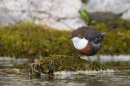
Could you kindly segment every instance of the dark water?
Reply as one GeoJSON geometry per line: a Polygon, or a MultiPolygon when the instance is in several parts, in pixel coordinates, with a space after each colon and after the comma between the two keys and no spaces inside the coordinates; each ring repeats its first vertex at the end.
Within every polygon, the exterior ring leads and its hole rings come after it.
{"type": "MultiPolygon", "coordinates": [[[[93,74],[89,75],[85,74],[69,75],[57,76],[54,77],[46,75],[43,75],[39,77],[33,76],[32,77],[23,75],[11,74],[4,73],[0,72],[0,86],[130,86],[130,56],[102,56],[98,57],[95,57],[92,59],[97,60],[103,63],[111,65],[114,70],[118,69],[118,72],[104,73],[93,74]]],[[[24,68],[28,68],[30,66],[31,62],[27,59],[19,59],[5,58],[1,57],[0,60],[0,67],[1,69],[6,68],[19,68],[23,69],[24,68]]]]}

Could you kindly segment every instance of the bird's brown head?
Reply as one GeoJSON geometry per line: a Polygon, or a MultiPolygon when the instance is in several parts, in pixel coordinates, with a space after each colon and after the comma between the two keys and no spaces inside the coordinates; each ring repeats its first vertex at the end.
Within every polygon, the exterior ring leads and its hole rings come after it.
{"type": "Polygon", "coordinates": [[[84,30],[76,29],[77,30],[73,30],[69,39],[71,39],[75,37],[81,38],[81,39],[85,37],[86,33],[84,30]]]}

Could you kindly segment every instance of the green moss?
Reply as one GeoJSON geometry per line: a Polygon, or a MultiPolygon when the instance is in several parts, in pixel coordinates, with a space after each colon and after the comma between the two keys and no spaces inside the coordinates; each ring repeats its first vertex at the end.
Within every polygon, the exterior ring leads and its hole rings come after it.
{"type": "Polygon", "coordinates": [[[0,56],[5,56],[22,57],[44,57],[53,54],[64,54],[71,55],[75,53],[76,53],[73,48],[69,46],[73,46],[71,40],[68,39],[70,35],[70,32],[68,31],[63,31],[55,30],[45,25],[42,26],[38,25],[33,25],[29,26],[25,24],[19,24],[21,25],[16,25],[10,26],[0,27],[0,56]]]}
{"type": "MultiPolygon", "coordinates": [[[[5,26],[1,26],[0,29],[0,56],[4,56],[21,57],[31,57],[40,58],[55,54],[65,55],[69,55],[72,56],[77,55],[77,52],[74,50],[73,45],[71,40],[68,40],[68,39],[70,35],[71,31],[62,31],[56,30],[45,25],[36,25],[32,24],[31,26],[24,24],[19,24],[21,25],[5,26]]],[[[129,50],[130,42],[130,25],[128,24],[129,22],[122,20],[116,20],[114,21],[102,23],[97,23],[93,25],[89,26],[95,28],[101,32],[108,31],[108,34],[105,39],[102,47],[98,53],[96,54],[130,54],[130,48],[129,50]]]]}
{"type": "Polygon", "coordinates": [[[45,58],[40,61],[42,62],[38,62],[40,63],[34,65],[33,68],[35,73],[37,71],[39,73],[52,73],[58,71],[77,71],[82,70],[80,71],[90,70],[94,70],[107,69],[107,65],[106,67],[105,65],[94,62],[93,65],[90,65],[90,62],[86,61],[88,60],[73,58],[75,57],[64,55],[52,55],[50,56],[45,58]]]}

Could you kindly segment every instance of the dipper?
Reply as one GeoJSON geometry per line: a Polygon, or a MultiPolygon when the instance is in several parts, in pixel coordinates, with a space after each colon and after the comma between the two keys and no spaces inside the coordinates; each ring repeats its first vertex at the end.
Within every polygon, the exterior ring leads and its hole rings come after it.
{"type": "Polygon", "coordinates": [[[79,54],[81,54],[78,56],[80,59],[80,55],[81,55],[92,56],[96,54],[100,49],[101,46],[103,42],[103,40],[107,34],[107,32],[101,33],[95,29],[84,26],[80,27],[77,29],[71,32],[73,33],[71,34],[70,39],[72,40],[74,47],[79,54]]]}

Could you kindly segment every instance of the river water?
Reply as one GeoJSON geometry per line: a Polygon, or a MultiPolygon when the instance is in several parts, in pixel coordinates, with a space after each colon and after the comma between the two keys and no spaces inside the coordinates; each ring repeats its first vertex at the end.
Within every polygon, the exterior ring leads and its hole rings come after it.
{"type": "MultiPolygon", "coordinates": [[[[68,74],[61,76],[55,76],[41,75],[40,77],[34,76],[30,77],[30,76],[14,74],[9,74],[1,72],[0,73],[0,86],[130,86],[130,56],[122,56],[124,55],[116,56],[107,56],[103,55],[98,57],[91,57],[89,58],[90,60],[99,61],[99,62],[107,64],[111,66],[113,70],[118,70],[117,72],[101,73],[93,74],[87,75],[89,74],[72,74],[66,75],[68,74]]],[[[0,57],[0,69],[7,68],[20,68],[18,69],[28,68],[30,67],[31,61],[28,59],[16,59],[8,57],[0,57]]]]}

